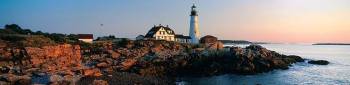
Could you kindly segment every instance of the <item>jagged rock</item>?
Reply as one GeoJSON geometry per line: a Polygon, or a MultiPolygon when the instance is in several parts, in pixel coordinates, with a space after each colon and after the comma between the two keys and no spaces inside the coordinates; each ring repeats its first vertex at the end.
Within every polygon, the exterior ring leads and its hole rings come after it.
{"type": "Polygon", "coordinates": [[[112,50],[108,50],[108,52],[112,55],[110,56],[114,59],[118,59],[120,57],[120,53],[115,52],[112,50]]]}
{"type": "Polygon", "coordinates": [[[155,47],[154,45],[152,49],[151,47],[151,51],[155,53],[162,51],[164,48],[165,47],[161,44],[156,44],[155,47]]]}
{"type": "Polygon", "coordinates": [[[97,78],[85,77],[78,81],[78,85],[87,85],[92,84],[94,80],[103,80],[108,81],[109,84],[114,85],[169,85],[176,84],[172,80],[166,77],[162,77],[146,76],[142,76],[138,74],[129,72],[113,72],[112,76],[104,75],[103,77],[99,78],[97,78]]]}
{"type": "Polygon", "coordinates": [[[85,77],[86,76],[90,76],[94,77],[95,75],[95,77],[102,76],[103,75],[99,69],[95,68],[91,69],[84,69],[83,73],[85,77]]]}
{"type": "Polygon", "coordinates": [[[20,79],[15,82],[15,85],[29,85],[33,82],[30,81],[32,80],[27,78],[25,79],[20,79]]]}
{"type": "Polygon", "coordinates": [[[272,60],[272,65],[275,67],[273,68],[287,69],[289,68],[287,63],[282,60],[276,59],[274,60],[272,60]]]}
{"type": "MultiPolygon", "coordinates": [[[[249,74],[254,74],[258,73],[267,72],[276,69],[288,69],[291,64],[294,63],[298,62],[302,62],[303,60],[301,57],[292,55],[293,56],[288,56],[277,53],[273,51],[271,51],[261,46],[257,45],[251,45],[245,48],[235,47],[231,47],[230,50],[225,51],[214,51],[210,54],[205,56],[193,57],[193,59],[188,59],[187,61],[187,65],[184,65],[184,68],[181,68],[177,70],[178,74],[187,75],[195,75],[204,76],[220,74],[225,74],[229,73],[242,74],[244,75],[249,74]]],[[[205,52],[207,51],[202,51],[205,52]]],[[[171,62],[166,62],[169,63],[171,62]]]]}
{"type": "Polygon", "coordinates": [[[96,65],[96,66],[100,68],[104,68],[108,67],[108,64],[105,62],[103,62],[96,65]]]}
{"type": "Polygon", "coordinates": [[[10,83],[15,84],[16,82],[16,85],[18,84],[21,85],[28,85],[28,83],[31,83],[31,78],[27,75],[20,76],[12,74],[4,74],[6,75],[1,75],[1,79],[2,79],[10,83]]]}
{"type": "Polygon", "coordinates": [[[311,60],[307,62],[311,64],[322,65],[328,65],[330,63],[328,61],[324,60],[311,60]]]}
{"type": "Polygon", "coordinates": [[[92,84],[93,85],[109,85],[107,81],[103,80],[94,80],[92,84]]]}
{"type": "Polygon", "coordinates": [[[105,68],[104,71],[108,73],[109,74],[110,74],[114,71],[112,67],[108,67],[110,68],[105,68]]]}
{"type": "Polygon", "coordinates": [[[288,57],[293,59],[297,61],[298,62],[304,62],[306,60],[304,59],[299,56],[293,55],[292,55],[288,56],[288,57]]]}
{"type": "Polygon", "coordinates": [[[51,81],[50,85],[72,85],[71,82],[63,80],[64,81],[52,82],[51,81]]]}
{"type": "MultiPolygon", "coordinates": [[[[0,40],[0,48],[4,48],[7,47],[7,43],[9,43],[2,40],[0,40]]],[[[1,52],[1,51],[0,50],[0,52],[1,52]]]]}
{"type": "Polygon", "coordinates": [[[125,46],[127,48],[132,48],[134,45],[134,41],[127,40],[129,41],[125,41],[127,42],[125,46]]]}
{"type": "Polygon", "coordinates": [[[74,76],[70,75],[67,75],[63,77],[63,79],[62,83],[69,83],[64,85],[69,85],[74,82],[74,76]]]}
{"type": "Polygon", "coordinates": [[[0,68],[0,72],[3,73],[8,73],[10,70],[10,68],[6,66],[1,66],[0,68]]]}
{"type": "Polygon", "coordinates": [[[50,82],[58,82],[63,80],[64,78],[62,76],[56,75],[51,75],[50,78],[50,82]]]}
{"type": "Polygon", "coordinates": [[[125,61],[121,63],[122,67],[122,70],[126,70],[130,69],[130,67],[134,65],[136,62],[136,60],[132,59],[129,59],[125,60],[125,61]]]}
{"type": "Polygon", "coordinates": [[[9,82],[1,81],[0,80],[0,85],[11,85],[9,82]]]}

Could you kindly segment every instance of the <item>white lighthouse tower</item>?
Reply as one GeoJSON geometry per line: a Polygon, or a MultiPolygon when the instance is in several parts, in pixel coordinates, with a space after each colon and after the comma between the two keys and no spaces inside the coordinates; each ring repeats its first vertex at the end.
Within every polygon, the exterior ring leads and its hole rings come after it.
{"type": "Polygon", "coordinates": [[[195,4],[193,4],[193,6],[191,8],[190,23],[190,30],[189,35],[191,38],[191,43],[196,44],[200,43],[199,42],[200,33],[199,31],[198,16],[198,12],[197,12],[195,4]]]}

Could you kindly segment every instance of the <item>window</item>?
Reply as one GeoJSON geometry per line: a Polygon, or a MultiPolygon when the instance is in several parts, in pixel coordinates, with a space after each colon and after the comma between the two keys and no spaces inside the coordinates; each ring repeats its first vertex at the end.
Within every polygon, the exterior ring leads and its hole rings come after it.
{"type": "Polygon", "coordinates": [[[158,34],[163,35],[163,32],[161,31],[158,32],[160,33],[158,34]]]}

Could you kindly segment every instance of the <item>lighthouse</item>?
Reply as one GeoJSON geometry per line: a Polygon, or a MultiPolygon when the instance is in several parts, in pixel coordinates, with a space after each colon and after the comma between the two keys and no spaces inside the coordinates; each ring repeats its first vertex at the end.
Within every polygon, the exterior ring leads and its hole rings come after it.
{"type": "Polygon", "coordinates": [[[191,8],[190,23],[190,28],[189,35],[191,38],[191,43],[194,44],[198,44],[199,42],[200,33],[199,30],[198,15],[198,10],[197,12],[196,7],[194,3],[193,6],[191,8]]]}

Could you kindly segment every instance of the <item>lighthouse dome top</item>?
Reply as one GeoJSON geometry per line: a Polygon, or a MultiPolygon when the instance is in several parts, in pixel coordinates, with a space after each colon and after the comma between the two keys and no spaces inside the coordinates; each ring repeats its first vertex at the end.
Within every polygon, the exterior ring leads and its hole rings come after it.
{"type": "Polygon", "coordinates": [[[192,8],[196,8],[195,4],[193,4],[192,8]]]}
{"type": "Polygon", "coordinates": [[[191,8],[191,16],[198,16],[198,13],[196,9],[197,8],[194,3],[193,6],[191,8]]]}

